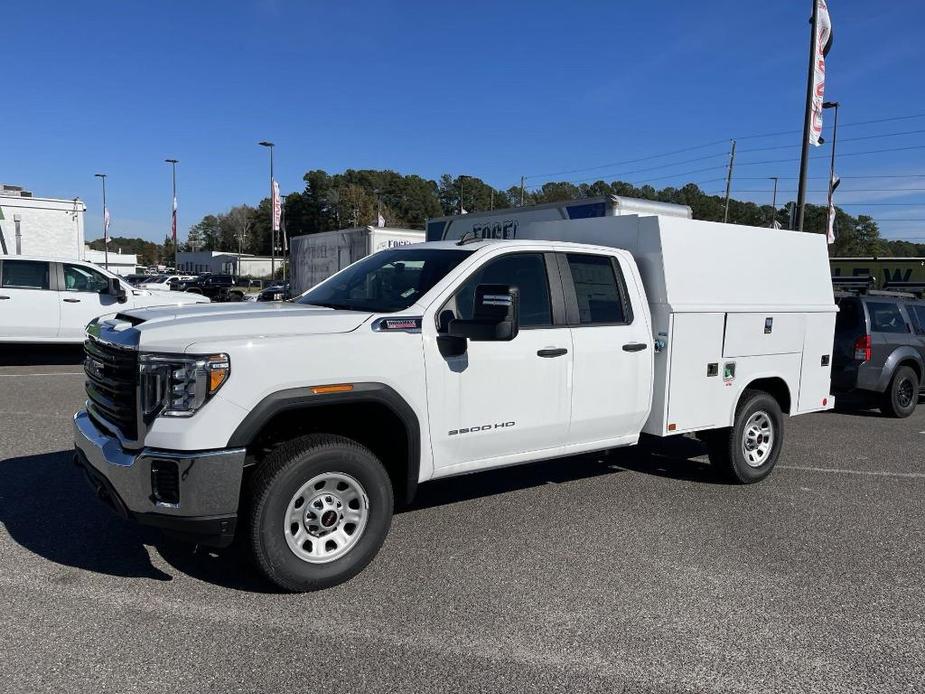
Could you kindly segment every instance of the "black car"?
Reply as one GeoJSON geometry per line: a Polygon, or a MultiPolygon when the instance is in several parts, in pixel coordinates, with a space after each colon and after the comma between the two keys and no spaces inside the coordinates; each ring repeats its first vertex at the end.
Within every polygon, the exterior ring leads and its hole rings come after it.
{"type": "Polygon", "coordinates": [[[235,278],[229,274],[203,274],[191,280],[177,282],[172,286],[172,290],[203,294],[215,302],[230,301],[242,301],[245,293],[236,286],[235,278]]]}
{"type": "Polygon", "coordinates": [[[266,302],[275,301],[282,301],[291,299],[291,290],[289,281],[281,283],[276,283],[265,288],[257,294],[256,301],[266,302]]]}
{"type": "Polygon", "coordinates": [[[925,379],[925,301],[900,293],[871,291],[865,294],[836,296],[839,311],[836,321],[832,371],[833,390],[837,393],[855,393],[867,399],[876,401],[883,413],[895,417],[907,417],[915,410],[925,379]]]}

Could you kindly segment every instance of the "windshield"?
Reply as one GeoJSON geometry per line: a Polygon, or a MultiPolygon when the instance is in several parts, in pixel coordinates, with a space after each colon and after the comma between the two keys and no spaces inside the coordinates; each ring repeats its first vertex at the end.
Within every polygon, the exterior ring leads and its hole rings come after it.
{"type": "Polygon", "coordinates": [[[344,271],[320,284],[300,297],[297,303],[317,305],[340,309],[375,312],[393,312],[405,309],[419,299],[472,252],[467,250],[442,250],[422,248],[406,248],[383,251],[372,255],[350,266],[344,271]]]}

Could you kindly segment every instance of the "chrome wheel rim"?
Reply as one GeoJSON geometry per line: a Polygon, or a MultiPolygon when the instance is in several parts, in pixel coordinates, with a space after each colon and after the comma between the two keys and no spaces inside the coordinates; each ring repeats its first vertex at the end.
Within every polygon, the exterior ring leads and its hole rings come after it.
{"type": "Polygon", "coordinates": [[[772,421],[769,415],[763,411],[758,411],[751,415],[745,424],[742,443],[742,451],[745,461],[750,467],[757,468],[766,463],[773,448],[775,435],[772,421]]]}
{"type": "Polygon", "coordinates": [[[347,474],[338,472],[327,472],[314,477],[304,484],[293,496],[288,505],[284,520],[283,531],[289,548],[299,559],[311,563],[327,563],[342,557],[354,547],[362,536],[369,518],[369,506],[368,497],[359,481],[347,474]]]}
{"type": "Polygon", "coordinates": [[[907,408],[912,403],[914,394],[912,382],[908,379],[904,379],[898,384],[897,395],[898,404],[903,408],[907,408]]]}

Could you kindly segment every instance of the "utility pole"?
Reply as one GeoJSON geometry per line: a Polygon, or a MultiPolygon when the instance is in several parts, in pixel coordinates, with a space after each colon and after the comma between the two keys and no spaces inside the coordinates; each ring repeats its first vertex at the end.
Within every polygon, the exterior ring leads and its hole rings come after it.
{"type": "Polygon", "coordinates": [[[769,179],[773,181],[772,206],[771,224],[770,226],[772,229],[775,228],[776,220],[776,198],[778,182],[778,177],[774,176],[769,179]]]}
{"type": "Polygon", "coordinates": [[[520,184],[520,206],[523,208],[525,199],[525,177],[521,175],[520,184]]]}
{"type": "Polygon", "coordinates": [[[258,144],[269,149],[270,195],[270,215],[271,237],[271,281],[275,281],[275,260],[276,234],[273,228],[273,199],[274,195],[273,186],[274,175],[273,164],[273,157],[274,143],[267,141],[261,141],[258,144]]]}
{"type": "Polygon", "coordinates": [[[165,159],[165,163],[170,163],[172,168],[172,236],[174,244],[174,270],[179,273],[178,260],[177,218],[176,172],[176,165],[179,161],[175,159],[165,159]]]}
{"type": "Polygon", "coordinates": [[[731,185],[736,148],[736,141],[732,140],[730,156],[728,167],[726,183],[725,198],[724,223],[728,222],[728,217],[731,189],[731,185]]]}
{"type": "Polygon", "coordinates": [[[104,266],[108,271],[108,232],[106,216],[107,216],[106,197],[106,191],[105,180],[108,174],[96,173],[95,176],[101,179],[102,185],[102,199],[103,219],[102,223],[104,234],[104,266]]]}
{"type": "Polygon", "coordinates": [[[492,188],[490,192],[490,210],[493,211],[494,205],[494,189],[492,188]]]}
{"type": "Polygon", "coordinates": [[[460,174],[459,179],[460,194],[459,201],[459,215],[463,214],[464,208],[463,200],[464,194],[464,176],[460,174]]]}
{"type": "Polygon", "coordinates": [[[809,162],[809,141],[811,125],[814,75],[816,55],[816,42],[818,15],[818,5],[817,0],[813,0],[813,6],[811,22],[811,35],[807,83],[802,146],[797,198],[796,203],[796,230],[803,231],[808,166],[809,162]]]}

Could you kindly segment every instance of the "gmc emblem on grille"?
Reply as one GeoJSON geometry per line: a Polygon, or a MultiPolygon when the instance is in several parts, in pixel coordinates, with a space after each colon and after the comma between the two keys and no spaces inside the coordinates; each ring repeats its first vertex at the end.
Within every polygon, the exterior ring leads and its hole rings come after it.
{"type": "Polygon", "coordinates": [[[87,358],[85,362],[85,367],[89,374],[95,377],[103,379],[105,375],[103,363],[95,359],[87,358]]]}

